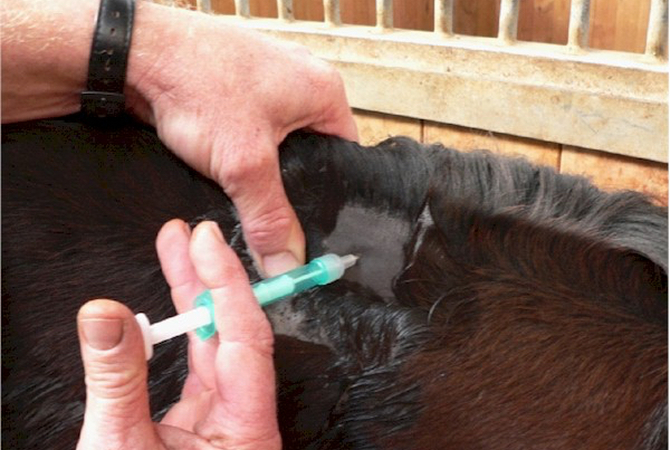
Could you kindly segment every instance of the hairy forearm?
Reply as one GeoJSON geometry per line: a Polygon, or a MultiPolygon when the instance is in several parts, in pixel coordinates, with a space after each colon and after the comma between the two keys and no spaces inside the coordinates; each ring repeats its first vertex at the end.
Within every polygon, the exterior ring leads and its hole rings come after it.
{"type": "Polygon", "coordinates": [[[53,2],[38,2],[22,0],[3,1],[2,10],[3,36],[2,41],[2,121],[6,122],[71,113],[79,109],[78,93],[85,87],[87,69],[95,16],[98,4],[94,1],[84,0],[72,0],[53,2]]]}
{"type": "MultiPolygon", "coordinates": [[[[138,0],[129,52],[125,89],[127,111],[155,127],[161,141],[193,168],[220,183],[238,208],[250,252],[269,276],[294,268],[304,260],[304,235],[282,187],[277,154],[279,144],[289,132],[303,127],[356,140],[356,130],[341,79],[335,70],[300,46],[275,40],[254,31],[234,26],[215,16],[138,0]]],[[[89,55],[99,0],[8,0],[2,3],[3,24],[2,47],[3,80],[2,87],[2,120],[8,122],[66,115],[80,110],[80,94],[86,87],[89,55]]]]}
{"type": "MultiPolygon", "coordinates": [[[[99,0],[69,0],[53,1],[13,0],[2,3],[2,123],[63,115],[77,112],[80,108],[80,92],[85,89],[94,25],[99,4],[99,0]]],[[[126,93],[130,107],[145,120],[152,120],[145,95],[149,88],[140,84],[146,74],[156,63],[163,48],[170,45],[167,35],[179,37],[164,25],[171,23],[165,16],[172,14],[189,13],[185,11],[179,12],[147,2],[137,2],[135,22],[128,65],[126,93]]]]}

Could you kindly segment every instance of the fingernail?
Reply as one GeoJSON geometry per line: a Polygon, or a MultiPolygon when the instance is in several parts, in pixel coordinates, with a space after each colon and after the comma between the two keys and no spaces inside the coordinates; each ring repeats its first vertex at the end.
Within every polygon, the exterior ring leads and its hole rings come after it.
{"type": "Polygon", "coordinates": [[[286,251],[275,254],[266,256],[262,258],[263,269],[268,277],[275,276],[296,268],[301,265],[297,259],[291,252],[286,251]]]}
{"type": "Polygon", "coordinates": [[[217,223],[212,221],[208,221],[206,222],[205,223],[207,232],[220,241],[224,242],[224,238],[221,230],[217,223]]]}
{"type": "Polygon", "coordinates": [[[123,336],[123,319],[83,319],[81,322],[82,331],[87,344],[91,347],[97,350],[110,350],[119,344],[123,336]]]}

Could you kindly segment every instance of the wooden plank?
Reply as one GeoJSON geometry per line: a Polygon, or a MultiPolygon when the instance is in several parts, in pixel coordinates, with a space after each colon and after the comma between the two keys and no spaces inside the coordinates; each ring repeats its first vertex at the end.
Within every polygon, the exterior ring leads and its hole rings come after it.
{"type": "Polygon", "coordinates": [[[464,151],[480,150],[488,150],[492,152],[508,156],[521,156],[536,164],[553,167],[558,170],[560,157],[560,145],[534,140],[468,128],[430,122],[425,122],[423,132],[423,141],[428,144],[439,143],[449,147],[464,151]]]}
{"type": "Polygon", "coordinates": [[[589,41],[589,47],[599,49],[613,49],[615,36],[616,14],[619,2],[613,2],[609,0],[592,0],[591,5],[591,29],[589,41]]]}
{"type": "Polygon", "coordinates": [[[592,0],[590,46],[594,48],[612,50],[636,52],[640,53],[644,51],[646,38],[647,24],[650,6],[650,0],[620,0],[616,1],[606,0],[592,0]]]}
{"type": "Polygon", "coordinates": [[[650,0],[639,0],[633,1],[629,0],[618,2],[617,13],[615,27],[614,50],[642,53],[645,49],[646,38],[650,8],[650,0]]]}
{"type": "Polygon", "coordinates": [[[354,117],[358,128],[360,143],[363,145],[374,145],[392,136],[407,136],[419,141],[421,140],[421,121],[387,114],[382,114],[360,110],[354,110],[354,117]]]}
{"type": "Polygon", "coordinates": [[[260,17],[277,18],[277,5],[276,1],[258,0],[249,0],[249,4],[250,12],[251,16],[256,17],[260,17]]]}
{"type": "Polygon", "coordinates": [[[434,4],[434,0],[395,0],[393,7],[394,9],[394,25],[396,28],[431,31],[433,30],[434,22],[433,16],[434,4]]]}
{"type": "Polygon", "coordinates": [[[341,0],[340,3],[341,15],[342,23],[360,25],[374,26],[376,22],[376,7],[375,0],[341,0]]]}
{"type": "Polygon", "coordinates": [[[305,44],[317,56],[331,62],[342,74],[351,104],[355,108],[481,129],[540,140],[595,149],[658,161],[668,161],[668,67],[641,55],[620,55],[609,52],[590,52],[572,54],[547,44],[519,42],[512,46],[499,46],[496,40],[482,38],[456,39],[435,39],[432,33],[413,31],[380,33],[373,28],[349,27],[330,27],[303,22],[290,25],[276,20],[242,20],[230,18],[231,22],[265,31],[271,35],[305,44]]]}
{"type": "Polygon", "coordinates": [[[223,14],[230,15],[235,13],[235,5],[234,0],[211,0],[212,11],[218,14],[223,14]]]}
{"type": "Polygon", "coordinates": [[[668,165],[664,164],[574,147],[566,146],[562,150],[560,167],[562,173],[575,174],[587,176],[598,186],[604,190],[610,191],[628,189],[642,192],[653,197],[658,204],[668,206],[668,165]]]}
{"type": "MultiPolygon", "coordinates": [[[[393,11],[393,26],[397,28],[421,30],[433,30],[433,0],[395,0],[392,7],[393,11]]],[[[340,10],[342,23],[349,24],[375,26],[377,21],[377,7],[376,0],[340,0],[340,10]]]]}
{"type": "Polygon", "coordinates": [[[521,2],[520,9],[518,36],[518,40],[561,44],[567,44],[569,14],[570,10],[570,0],[531,0],[521,2]]]}
{"type": "MultiPolygon", "coordinates": [[[[296,20],[316,21],[320,22],[325,20],[325,12],[322,0],[293,0],[294,15],[296,20]]],[[[265,0],[268,1],[272,0],[265,0]]]]}
{"type": "Polygon", "coordinates": [[[498,34],[498,25],[500,9],[500,0],[480,0],[476,1],[456,1],[454,6],[454,32],[457,34],[494,37],[498,34]]]}
{"type": "MultiPolygon", "coordinates": [[[[591,0],[591,30],[589,44],[592,48],[625,51],[644,52],[651,0],[591,0]]],[[[563,44],[567,42],[567,35],[570,0],[525,0],[520,3],[519,27],[518,36],[520,40],[563,44]]],[[[493,37],[497,35],[501,0],[454,1],[454,32],[458,34],[493,37]]],[[[431,30],[433,26],[434,0],[394,0],[394,23],[397,28],[424,30],[431,30]]],[[[341,0],[342,23],[375,26],[375,0],[341,0]]],[[[324,17],[322,0],[296,0],[293,6],[296,19],[300,20],[321,21],[324,17]]],[[[257,17],[277,17],[276,0],[250,0],[251,14],[257,17]]],[[[213,11],[225,14],[232,14],[234,0],[211,0],[213,11]]]]}

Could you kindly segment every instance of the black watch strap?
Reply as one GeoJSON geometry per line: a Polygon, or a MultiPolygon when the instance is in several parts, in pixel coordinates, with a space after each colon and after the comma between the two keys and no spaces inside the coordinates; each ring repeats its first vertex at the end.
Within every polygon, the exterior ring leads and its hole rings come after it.
{"type": "Polygon", "coordinates": [[[124,111],[125,103],[124,90],[128,57],[134,16],[134,0],[101,0],[93,40],[89,63],[87,87],[81,94],[81,100],[82,112],[87,116],[100,118],[120,116],[124,111]]]}

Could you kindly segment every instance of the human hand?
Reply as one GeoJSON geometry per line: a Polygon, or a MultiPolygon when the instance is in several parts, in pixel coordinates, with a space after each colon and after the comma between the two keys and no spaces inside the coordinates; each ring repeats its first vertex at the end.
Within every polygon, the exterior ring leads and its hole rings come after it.
{"type": "Polygon", "coordinates": [[[281,180],[277,147],[290,131],[303,127],[356,140],[357,131],[339,74],[330,65],[312,56],[304,47],[271,39],[253,31],[231,26],[215,16],[142,3],[138,5],[136,28],[130,53],[128,78],[130,106],[135,113],[156,126],[160,139],[187,163],[220,184],[238,209],[246,241],[255,260],[266,275],[274,275],[294,268],[304,262],[304,237],[296,216],[287,199],[281,180]],[[162,26],[161,33],[154,32],[162,26]]]}
{"type": "MultiPolygon", "coordinates": [[[[271,39],[256,32],[231,25],[220,17],[143,1],[137,2],[126,77],[126,105],[130,112],[156,127],[163,142],[187,163],[222,186],[238,209],[246,241],[255,260],[266,275],[274,275],[291,269],[304,262],[304,236],[281,183],[277,147],[289,132],[302,127],[355,140],[357,133],[340,76],[332,67],[314,57],[303,47],[271,39]]],[[[15,0],[2,3],[2,122],[6,123],[76,113],[80,108],[80,94],[86,87],[88,63],[98,2],[87,0],[50,1],[15,0]]]]}
{"type": "Polygon", "coordinates": [[[178,219],[164,225],[157,239],[157,248],[162,269],[171,290],[174,304],[179,313],[189,310],[196,295],[207,289],[211,291],[215,304],[217,336],[203,342],[189,332],[189,371],[180,400],[167,414],[160,424],[151,423],[147,386],[147,369],[141,332],[131,311],[119,303],[107,300],[90,301],[79,311],[78,322],[82,355],[86,375],[87,397],[84,423],[77,449],[82,450],[132,449],[136,450],[173,449],[280,449],[281,445],[276,416],[275,377],[272,358],[273,336],[270,325],[252,293],[248,279],[235,254],[224,242],[218,226],[211,222],[201,223],[190,233],[186,224],[178,219]]]}

